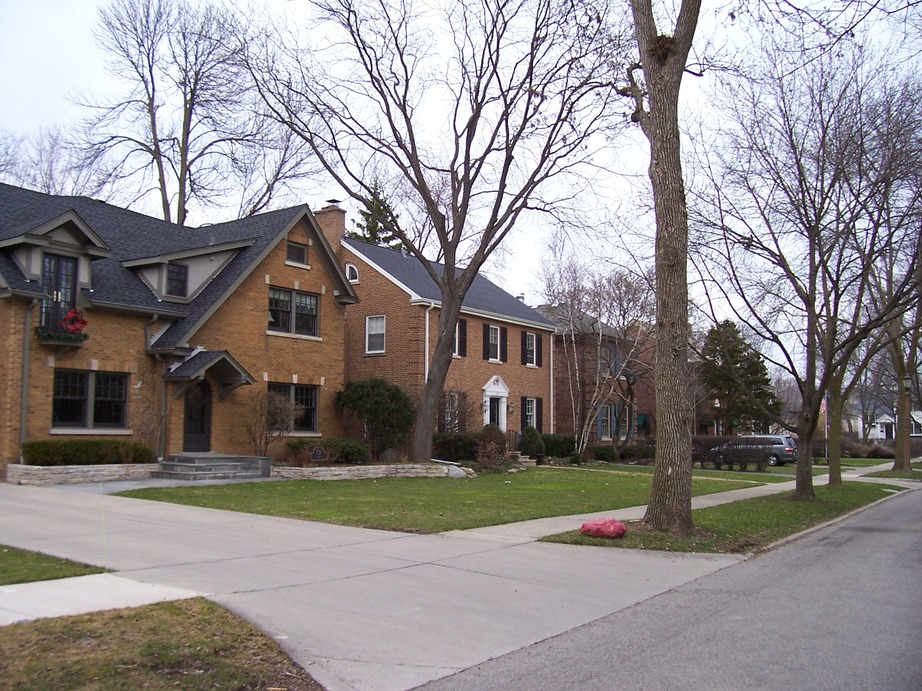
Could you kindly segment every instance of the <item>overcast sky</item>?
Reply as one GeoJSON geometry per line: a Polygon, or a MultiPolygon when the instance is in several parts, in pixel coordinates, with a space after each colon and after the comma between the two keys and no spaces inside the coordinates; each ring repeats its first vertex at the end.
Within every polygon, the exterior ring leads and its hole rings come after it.
{"type": "MultiPolygon", "coordinates": [[[[107,0],[0,0],[0,128],[8,132],[23,135],[56,125],[64,126],[77,120],[85,112],[71,101],[81,93],[103,97],[116,88],[105,69],[103,54],[97,48],[93,39],[98,7],[107,0]]],[[[540,303],[541,281],[539,271],[545,255],[545,236],[543,231],[520,224],[506,242],[503,253],[486,268],[487,276],[513,294],[525,294],[527,303],[533,305],[540,303]]],[[[315,198],[303,200],[315,209],[331,196],[344,196],[326,190],[315,198]]],[[[270,0],[284,5],[290,0],[270,0]]],[[[350,212],[349,227],[356,216],[350,212]]],[[[645,159],[643,149],[635,153],[645,159]]]]}

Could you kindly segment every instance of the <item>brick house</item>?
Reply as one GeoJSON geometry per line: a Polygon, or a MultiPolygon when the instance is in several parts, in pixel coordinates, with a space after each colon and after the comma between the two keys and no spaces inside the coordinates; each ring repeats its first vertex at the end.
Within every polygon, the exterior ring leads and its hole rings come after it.
{"type": "Polygon", "coordinates": [[[200,228],[182,227],[84,197],[53,196],[0,183],[0,382],[0,468],[19,459],[23,441],[56,438],[135,438],[150,444],[162,457],[185,450],[248,454],[254,452],[245,432],[250,392],[266,388],[291,397],[305,408],[290,434],[304,436],[341,436],[341,420],[332,399],[345,380],[345,308],[358,299],[320,227],[337,215],[300,206],[200,228]],[[83,312],[86,338],[65,333],[62,322],[75,307],[83,312]]]}
{"type": "Polygon", "coordinates": [[[652,367],[650,344],[621,338],[613,328],[582,313],[571,314],[565,306],[540,305],[536,309],[557,327],[554,339],[555,381],[555,428],[558,433],[576,435],[586,428],[589,443],[614,445],[629,440],[648,437],[654,434],[653,415],[654,401],[651,375],[652,367]]]}
{"type": "MultiPolygon", "coordinates": [[[[546,318],[485,278],[478,275],[465,298],[455,337],[455,352],[446,380],[444,397],[437,418],[439,431],[472,431],[492,422],[511,435],[529,425],[545,432],[553,431],[553,361],[550,345],[554,327],[546,318]]],[[[339,225],[329,223],[327,229],[336,229],[336,236],[328,238],[332,246],[340,246],[340,257],[346,274],[361,301],[346,310],[346,373],[348,381],[381,377],[404,388],[415,401],[420,399],[436,342],[440,300],[439,290],[417,259],[402,252],[346,238],[343,211],[339,225]]]]}

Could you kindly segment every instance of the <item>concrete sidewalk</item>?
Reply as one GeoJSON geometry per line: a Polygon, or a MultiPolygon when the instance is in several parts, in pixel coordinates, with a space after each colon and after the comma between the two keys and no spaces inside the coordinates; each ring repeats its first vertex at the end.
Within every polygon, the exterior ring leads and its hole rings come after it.
{"type": "MultiPolygon", "coordinates": [[[[203,595],[247,619],[278,640],[292,658],[331,691],[358,689],[407,689],[567,631],[743,560],[742,556],[686,554],[596,549],[534,542],[538,537],[577,528],[586,519],[604,514],[625,519],[642,517],[644,507],[432,535],[413,535],[235,513],[110,496],[95,488],[41,488],[0,485],[0,543],[107,567],[117,573],[0,588],[0,623],[203,595]]],[[[789,482],[695,498],[698,507],[791,489],[789,482]]]]}

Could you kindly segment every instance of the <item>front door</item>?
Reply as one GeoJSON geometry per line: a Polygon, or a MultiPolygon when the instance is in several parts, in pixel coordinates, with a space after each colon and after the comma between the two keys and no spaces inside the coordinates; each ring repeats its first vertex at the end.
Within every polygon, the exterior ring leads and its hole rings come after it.
{"type": "Polygon", "coordinates": [[[207,382],[203,381],[191,385],[185,394],[183,450],[193,452],[205,452],[210,451],[211,390],[207,382]]]}

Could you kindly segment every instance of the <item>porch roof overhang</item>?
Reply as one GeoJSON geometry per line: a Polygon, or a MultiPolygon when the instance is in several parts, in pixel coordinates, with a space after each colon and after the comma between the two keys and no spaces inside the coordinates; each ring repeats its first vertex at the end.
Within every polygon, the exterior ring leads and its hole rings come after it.
{"type": "Polygon", "coordinates": [[[178,397],[184,394],[189,385],[204,379],[206,373],[210,373],[219,384],[219,396],[222,400],[237,387],[255,383],[255,379],[226,351],[198,351],[169,371],[163,376],[166,381],[186,382],[176,394],[178,397]]]}

